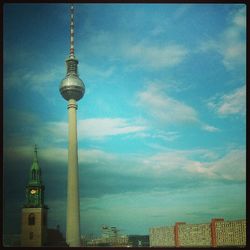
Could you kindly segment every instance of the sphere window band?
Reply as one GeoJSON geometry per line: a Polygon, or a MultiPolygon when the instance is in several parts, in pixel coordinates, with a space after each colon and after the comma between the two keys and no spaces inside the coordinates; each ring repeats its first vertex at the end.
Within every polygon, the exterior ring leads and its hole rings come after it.
{"type": "Polygon", "coordinates": [[[84,94],[84,88],[83,88],[80,86],[71,86],[63,85],[65,86],[61,87],[60,91],[62,96],[67,100],[73,99],[77,101],[82,98],[82,97],[84,94]]]}

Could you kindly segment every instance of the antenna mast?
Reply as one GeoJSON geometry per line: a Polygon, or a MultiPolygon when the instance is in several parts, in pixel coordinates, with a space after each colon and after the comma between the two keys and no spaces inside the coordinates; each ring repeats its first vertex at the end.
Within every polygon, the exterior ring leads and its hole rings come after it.
{"type": "Polygon", "coordinates": [[[70,12],[70,58],[72,58],[73,60],[74,56],[74,7],[75,6],[71,5],[70,12]]]}

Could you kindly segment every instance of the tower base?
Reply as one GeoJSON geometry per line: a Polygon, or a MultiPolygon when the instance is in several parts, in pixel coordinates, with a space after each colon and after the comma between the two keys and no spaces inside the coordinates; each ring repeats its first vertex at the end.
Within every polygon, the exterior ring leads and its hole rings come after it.
{"type": "Polygon", "coordinates": [[[40,247],[45,245],[47,241],[47,208],[23,208],[22,211],[21,233],[21,246],[26,247],[40,247]]]}

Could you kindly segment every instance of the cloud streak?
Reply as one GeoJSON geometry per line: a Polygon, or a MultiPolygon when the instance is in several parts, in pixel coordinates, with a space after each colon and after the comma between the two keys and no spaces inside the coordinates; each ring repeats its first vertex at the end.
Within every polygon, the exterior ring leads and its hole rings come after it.
{"type": "Polygon", "coordinates": [[[220,130],[220,129],[210,125],[206,124],[205,123],[202,127],[203,130],[210,132],[216,132],[220,130]]]}
{"type": "Polygon", "coordinates": [[[183,174],[190,172],[194,176],[204,178],[206,179],[219,180],[245,181],[246,175],[246,165],[245,160],[246,154],[245,150],[233,149],[216,159],[211,161],[198,159],[204,155],[204,151],[184,151],[180,150],[176,151],[169,151],[155,154],[155,155],[146,158],[142,161],[144,165],[149,172],[151,168],[153,174],[161,177],[165,175],[167,177],[170,172],[175,171],[177,176],[179,171],[183,174]]]}
{"type": "Polygon", "coordinates": [[[165,125],[178,124],[199,124],[202,130],[210,132],[215,132],[219,131],[219,129],[211,125],[206,124],[199,119],[197,111],[192,107],[170,96],[166,92],[163,92],[163,88],[164,88],[162,84],[148,84],[148,86],[143,90],[137,93],[136,98],[136,105],[141,108],[147,111],[149,115],[161,123],[165,125]]]}
{"type": "MultiPolygon", "coordinates": [[[[78,139],[81,140],[85,138],[96,140],[101,140],[107,137],[113,136],[130,134],[137,133],[143,131],[147,129],[144,125],[136,125],[131,121],[127,119],[119,118],[89,118],[91,119],[78,120],[78,139]]],[[[58,137],[60,137],[67,134],[68,128],[68,124],[65,122],[49,122],[46,126],[48,130],[58,137]]]]}
{"type": "Polygon", "coordinates": [[[246,109],[246,86],[244,85],[240,87],[236,89],[235,89],[229,93],[219,96],[211,98],[207,103],[208,107],[213,110],[219,115],[222,116],[241,115],[245,115],[246,109]]]}
{"type": "Polygon", "coordinates": [[[246,11],[245,6],[240,8],[231,15],[230,23],[223,33],[219,36],[217,40],[213,39],[209,39],[203,42],[200,47],[200,51],[205,52],[211,51],[215,51],[222,56],[222,62],[227,69],[230,70],[235,69],[235,67],[245,65],[246,61],[246,11]]]}
{"type": "Polygon", "coordinates": [[[137,105],[145,109],[151,115],[158,120],[163,122],[170,123],[180,123],[189,122],[193,123],[198,121],[197,113],[192,107],[181,102],[165,94],[161,90],[162,86],[154,84],[150,84],[145,90],[140,91],[137,95],[137,105]]]}
{"type": "Polygon", "coordinates": [[[155,70],[169,67],[174,66],[182,62],[188,54],[188,50],[182,46],[175,44],[176,45],[156,46],[147,46],[141,42],[130,47],[127,52],[126,55],[130,58],[136,61],[137,61],[137,63],[136,67],[145,67],[150,70],[155,70]]]}
{"type": "Polygon", "coordinates": [[[128,135],[127,138],[142,138],[159,139],[165,141],[173,141],[179,138],[180,136],[180,134],[178,132],[172,131],[165,132],[160,130],[155,130],[155,133],[152,129],[152,132],[140,132],[133,135],[128,135]]]}
{"type": "MultiPolygon", "coordinates": [[[[158,180],[173,178],[180,181],[178,185],[182,185],[180,180],[186,179],[187,182],[194,178],[199,181],[212,180],[245,181],[246,175],[246,151],[243,149],[232,149],[223,154],[218,155],[216,151],[202,149],[196,150],[176,150],[170,149],[160,152],[152,154],[123,154],[113,153],[98,149],[87,149],[83,148],[78,151],[79,164],[82,171],[83,175],[87,174],[92,179],[98,178],[102,178],[106,175],[107,179],[102,181],[106,182],[115,175],[114,182],[122,178],[125,186],[129,183],[123,177],[128,175],[130,179],[137,179],[140,187],[140,181],[146,180],[156,184],[155,189],[160,182],[154,182],[158,180]]],[[[53,148],[41,148],[39,151],[39,162],[45,162],[49,164],[54,164],[62,167],[67,165],[67,157],[68,153],[67,148],[51,147],[53,148]]],[[[21,146],[5,150],[5,157],[10,158],[13,154],[17,157],[26,159],[26,161],[33,158],[33,151],[31,147],[23,147],[21,146]]]]}
{"type": "MultiPolygon", "coordinates": [[[[101,57],[105,56],[109,61],[113,62],[117,62],[126,64],[126,68],[130,70],[134,70],[139,68],[146,69],[151,71],[156,70],[160,70],[171,67],[175,66],[183,62],[189,54],[189,50],[183,45],[173,42],[168,44],[160,45],[151,42],[149,38],[144,39],[136,43],[129,34],[110,33],[110,32],[102,30],[97,31],[91,31],[91,35],[87,41],[88,53],[90,50],[92,54],[99,53],[95,56],[101,57]]],[[[113,70],[112,67],[103,73],[104,77],[112,75],[113,70]]],[[[101,76],[100,69],[96,73],[101,76]]]]}
{"type": "Polygon", "coordinates": [[[232,150],[218,160],[209,163],[203,162],[195,162],[195,164],[190,165],[189,163],[186,168],[186,169],[191,172],[203,175],[205,175],[212,178],[219,179],[229,180],[240,181],[245,181],[246,177],[246,165],[245,160],[246,154],[245,150],[241,150],[235,149],[237,150],[232,150]]]}

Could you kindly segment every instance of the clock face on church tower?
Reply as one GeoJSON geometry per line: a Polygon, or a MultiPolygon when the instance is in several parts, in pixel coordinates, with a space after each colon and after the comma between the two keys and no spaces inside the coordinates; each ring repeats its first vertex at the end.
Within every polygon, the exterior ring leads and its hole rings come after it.
{"type": "Polygon", "coordinates": [[[29,197],[28,199],[29,205],[33,207],[34,206],[39,206],[40,202],[41,202],[40,197],[41,199],[40,194],[40,189],[35,187],[30,187],[30,189],[28,191],[28,197],[29,197]]]}
{"type": "Polygon", "coordinates": [[[37,193],[37,190],[33,189],[32,190],[31,188],[30,193],[33,195],[37,193]]]}

